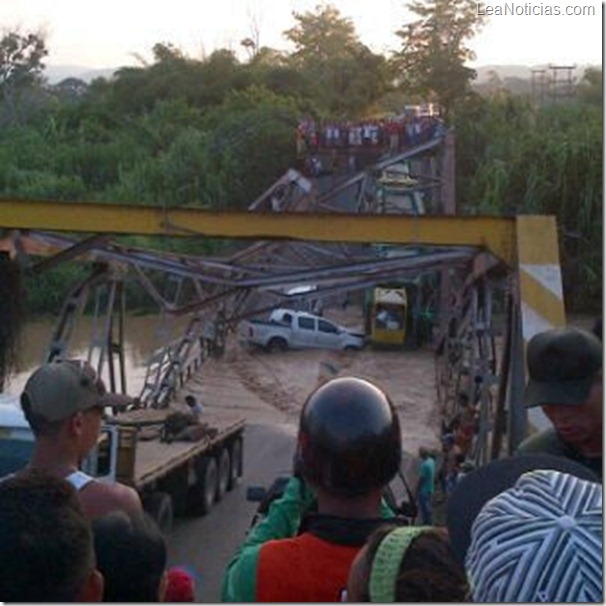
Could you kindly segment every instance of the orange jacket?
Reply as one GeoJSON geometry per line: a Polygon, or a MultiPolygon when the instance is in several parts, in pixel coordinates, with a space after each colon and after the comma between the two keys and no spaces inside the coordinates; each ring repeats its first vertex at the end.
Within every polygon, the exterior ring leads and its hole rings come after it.
{"type": "Polygon", "coordinates": [[[260,550],[257,577],[256,602],[341,602],[341,595],[346,586],[350,565],[361,547],[339,545],[319,538],[309,533],[304,533],[294,538],[269,541],[260,550]]]}

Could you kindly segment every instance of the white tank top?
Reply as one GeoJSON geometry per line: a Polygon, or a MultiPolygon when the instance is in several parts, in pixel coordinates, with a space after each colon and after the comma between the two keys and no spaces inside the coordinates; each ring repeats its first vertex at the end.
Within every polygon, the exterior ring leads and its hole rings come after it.
{"type": "Polygon", "coordinates": [[[81,471],[76,471],[67,476],[65,479],[72,484],[76,491],[79,491],[91,482],[95,481],[94,478],[85,473],[81,471]]]}

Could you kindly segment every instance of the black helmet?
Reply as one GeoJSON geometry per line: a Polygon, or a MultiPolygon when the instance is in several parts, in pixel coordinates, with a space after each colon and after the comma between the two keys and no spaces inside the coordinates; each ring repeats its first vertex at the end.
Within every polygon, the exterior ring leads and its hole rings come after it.
{"type": "Polygon", "coordinates": [[[332,493],[347,496],[356,496],[384,486],[395,476],[401,462],[401,437],[398,417],[388,396],[379,388],[366,380],[350,377],[332,379],[313,392],[306,401],[301,412],[295,466],[307,481],[332,493]]]}

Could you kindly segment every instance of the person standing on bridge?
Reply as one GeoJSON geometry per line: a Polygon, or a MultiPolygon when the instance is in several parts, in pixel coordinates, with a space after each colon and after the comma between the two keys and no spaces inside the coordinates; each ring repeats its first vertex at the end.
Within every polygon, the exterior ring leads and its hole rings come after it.
{"type": "Polygon", "coordinates": [[[425,447],[420,447],[418,452],[421,462],[419,467],[418,480],[416,491],[416,497],[420,515],[420,524],[430,527],[433,523],[433,500],[435,480],[435,461],[430,451],[425,447]]]}
{"type": "Polygon", "coordinates": [[[343,597],[351,563],[373,530],[389,518],[395,520],[393,512],[382,503],[382,490],[396,474],[401,462],[401,434],[397,414],[387,394],[370,382],[359,378],[344,377],[333,379],[319,387],[308,397],[301,412],[295,459],[295,475],[289,481],[282,496],[273,502],[266,517],[251,530],[247,538],[228,565],[223,583],[222,600],[229,602],[337,602],[343,597]]]}
{"type": "Polygon", "coordinates": [[[592,333],[572,327],[548,330],[537,334],[529,341],[527,349],[527,362],[529,378],[524,395],[526,408],[540,406],[554,426],[527,438],[517,449],[517,454],[544,453],[567,457],[584,465],[602,479],[603,435],[603,397],[602,374],[603,353],[601,341],[592,333]]]}
{"type": "Polygon", "coordinates": [[[133,488],[117,483],[100,482],[79,470],[80,463],[97,444],[105,407],[124,404],[125,396],[107,392],[105,385],[90,364],[82,360],[61,360],[45,364],[35,370],[29,378],[21,396],[21,405],[35,438],[34,454],[26,469],[44,471],[71,483],[78,492],[79,499],[88,518],[95,519],[117,509],[136,512],[142,510],[140,498],[133,488]]]}

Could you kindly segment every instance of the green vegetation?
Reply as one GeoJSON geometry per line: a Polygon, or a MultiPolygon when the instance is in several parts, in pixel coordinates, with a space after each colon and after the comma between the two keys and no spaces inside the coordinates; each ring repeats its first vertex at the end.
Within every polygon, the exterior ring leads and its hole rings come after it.
{"type": "MultiPolygon", "coordinates": [[[[72,77],[52,87],[42,78],[47,47],[43,34],[8,32],[0,36],[0,196],[10,198],[78,200],[242,210],[291,166],[297,166],[294,131],[302,115],[318,119],[358,119],[383,112],[400,112],[406,102],[439,100],[457,133],[457,193],[460,212],[508,214],[520,212],[551,213],[558,217],[568,309],[582,312],[600,306],[602,265],[602,71],[588,69],[572,104],[535,109],[524,99],[500,91],[492,97],[480,97],[469,89],[475,73],[464,65],[471,56],[466,44],[481,24],[472,13],[469,1],[421,0],[409,5],[419,20],[397,27],[403,45],[389,57],[374,53],[359,39],[352,23],[330,5],[294,15],[294,26],[283,34],[294,44],[290,54],[263,47],[249,37],[241,42],[249,56],[243,62],[231,50],[221,49],[202,59],[189,58],[171,44],[156,44],[152,63],[120,69],[111,79],[98,79],[89,84],[72,77]]],[[[78,271],[61,266],[52,276],[32,279],[28,285],[30,311],[54,310],[78,271]]],[[[185,240],[126,238],[132,245],[208,255],[219,245],[200,238],[185,240]]]]}
{"type": "Polygon", "coordinates": [[[397,68],[397,74],[404,85],[417,91],[430,101],[437,100],[441,107],[443,114],[448,120],[456,102],[465,96],[471,82],[475,77],[475,71],[464,64],[475,57],[466,44],[482,26],[484,18],[477,11],[477,3],[472,0],[423,0],[411,2],[408,6],[420,19],[408,24],[402,29],[396,32],[402,42],[402,49],[395,54],[393,62],[397,68]]]}
{"type": "Polygon", "coordinates": [[[475,98],[458,109],[456,121],[457,145],[457,192],[460,212],[468,214],[492,214],[508,216],[519,214],[547,214],[556,216],[557,220],[566,308],[570,311],[590,311],[600,313],[602,308],[603,234],[602,192],[603,164],[602,106],[582,103],[555,105],[535,109],[525,100],[507,95],[491,99],[475,98]]]}

